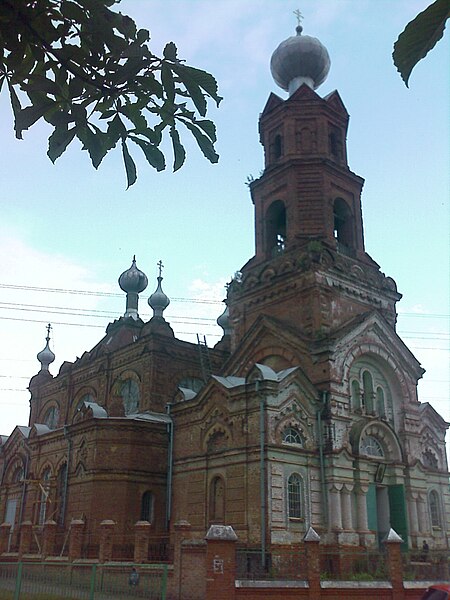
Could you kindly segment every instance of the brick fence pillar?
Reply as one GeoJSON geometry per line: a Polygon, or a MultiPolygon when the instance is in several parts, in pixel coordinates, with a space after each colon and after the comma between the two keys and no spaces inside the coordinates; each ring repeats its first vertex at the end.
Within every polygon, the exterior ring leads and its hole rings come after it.
{"type": "Polygon", "coordinates": [[[70,526],[69,547],[69,560],[72,561],[80,559],[82,555],[83,533],[85,524],[83,520],[77,519],[73,519],[70,526]]]}
{"type": "Polygon", "coordinates": [[[112,561],[113,549],[113,536],[114,528],[116,524],[113,520],[105,520],[100,523],[100,538],[99,559],[100,563],[112,561]]]}
{"type": "Polygon", "coordinates": [[[231,526],[221,525],[211,525],[211,526],[205,538],[207,542],[206,559],[206,600],[235,600],[236,561],[236,544],[237,538],[236,534],[231,526]]]}
{"type": "Polygon", "coordinates": [[[9,548],[9,542],[11,531],[11,527],[12,527],[10,523],[2,523],[0,526],[0,554],[2,554],[8,552],[9,548]]]}
{"type": "Polygon", "coordinates": [[[57,523],[53,520],[49,520],[44,524],[43,537],[43,541],[41,553],[42,553],[43,557],[52,556],[54,555],[56,534],[57,523]]]}
{"type": "Polygon", "coordinates": [[[134,552],[134,563],[140,564],[148,561],[149,536],[151,529],[151,524],[147,521],[137,521],[134,527],[135,529],[134,552]]]}
{"type": "Polygon", "coordinates": [[[33,532],[32,531],[33,526],[31,521],[26,521],[21,523],[20,530],[19,553],[19,557],[25,554],[29,554],[31,550],[32,536],[33,532]]]}
{"type": "Polygon", "coordinates": [[[182,558],[182,548],[181,548],[183,540],[190,537],[191,525],[187,520],[180,520],[174,524],[174,530],[173,561],[173,578],[171,583],[169,580],[169,587],[174,598],[182,598],[181,593],[182,558]]]}
{"type": "Polygon", "coordinates": [[[309,598],[312,600],[319,600],[321,596],[320,559],[320,537],[314,529],[310,527],[303,540],[305,545],[306,555],[306,559],[307,577],[309,585],[309,598]]]}
{"type": "Polygon", "coordinates": [[[392,598],[396,600],[402,600],[405,598],[403,582],[403,566],[401,552],[401,544],[403,541],[401,537],[391,528],[383,541],[387,549],[387,562],[389,578],[392,585],[392,598]]]}

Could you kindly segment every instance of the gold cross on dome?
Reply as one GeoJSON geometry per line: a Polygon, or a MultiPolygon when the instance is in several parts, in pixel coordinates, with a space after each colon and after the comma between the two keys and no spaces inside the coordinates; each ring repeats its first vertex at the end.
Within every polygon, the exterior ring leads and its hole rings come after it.
{"type": "Polygon", "coordinates": [[[297,16],[298,25],[300,25],[304,17],[303,16],[299,9],[297,9],[292,13],[297,16]]]}

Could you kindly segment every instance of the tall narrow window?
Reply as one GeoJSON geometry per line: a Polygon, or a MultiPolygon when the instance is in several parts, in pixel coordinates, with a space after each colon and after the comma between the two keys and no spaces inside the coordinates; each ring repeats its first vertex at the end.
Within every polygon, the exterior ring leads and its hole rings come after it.
{"type": "Polygon", "coordinates": [[[345,249],[354,248],[353,219],[349,205],[341,198],[337,198],[334,202],[333,210],[334,216],[334,236],[338,243],[338,248],[342,250],[345,254],[345,249]]]}
{"type": "Polygon", "coordinates": [[[429,506],[431,522],[432,527],[436,527],[437,528],[441,527],[440,509],[439,502],[439,496],[435,490],[431,490],[429,494],[429,506]]]}
{"type": "Polygon", "coordinates": [[[218,476],[214,478],[211,482],[210,489],[210,520],[216,523],[223,523],[225,518],[225,487],[224,482],[222,478],[218,476]]]}
{"type": "Polygon", "coordinates": [[[40,485],[40,499],[38,521],[38,525],[44,525],[45,521],[48,501],[49,491],[50,469],[48,467],[44,472],[42,477],[42,481],[40,485]]]}
{"type": "Polygon", "coordinates": [[[67,484],[67,464],[63,464],[59,470],[57,480],[57,520],[58,524],[63,525],[64,523],[66,502],[67,484]]]}
{"type": "Polygon", "coordinates": [[[360,410],[361,408],[361,394],[360,385],[358,381],[357,380],[353,380],[351,384],[351,390],[352,406],[353,410],[360,410]]]}
{"type": "Polygon", "coordinates": [[[298,518],[304,518],[303,480],[299,474],[293,472],[288,479],[288,516],[293,519],[298,518]]]}
{"type": "Polygon", "coordinates": [[[280,199],[271,204],[267,211],[265,219],[266,227],[266,238],[265,242],[267,255],[271,257],[285,250],[286,242],[286,211],[284,203],[280,199]]]}
{"type": "Polygon", "coordinates": [[[366,413],[372,414],[374,409],[374,400],[373,381],[371,373],[368,371],[364,371],[363,376],[364,401],[366,413]]]}
{"type": "Polygon", "coordinates": [[[376,408],[378,416],[383,417],[387,416],[386,415],[385,401],[384,392],[382,388],[381,387],[377,387],[376,394],[376,400],[377,406],[376,408]]]}
{"type": "Polygon", "coordinates": [[[122,384],[120,389],[120,393],[122,397],[123,401],[125,415],[133,414],[138,412],[139,406],[139,385],[135,380],[131,379],[126,379],[122,384]]]}
{"type": "Polygon", "coordinates": [[[154,494],[150,491],[146,491],[142,496],[141,505],[141,509],[140,520],[144,521],[153,522],[154,512],[154,494]]]}

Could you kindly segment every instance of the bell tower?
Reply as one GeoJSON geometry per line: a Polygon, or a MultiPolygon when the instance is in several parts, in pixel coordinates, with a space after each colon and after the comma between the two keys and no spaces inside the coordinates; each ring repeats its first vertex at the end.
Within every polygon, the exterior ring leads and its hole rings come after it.
{"type": "Polygon", "coordinates": [[[380,272],[379,267],[365,251],[361,202],[361,196],[364,180],[349,169],[346,144],[349,116],[337,90],[322,98],[315,90],[326,78],[330,65],[327,49],[315,38],[303,34],[299,24],[295,35],[282,42],[272,55],[271,70],[276,83],[290,94],[286,101],[272,93],[269,97],[259,121],[260,140],[264,150],[264,170],[262,175],[250,184],[251,197],[255,208],[255,255],[242,269],[241,275],[229,286],[228,305],[236,345],[259,315],[268,315],[296,328],[309,337],[328,335],[360,314],[378,310],[390,325],[395,328],[396,318],[395,302],[400,299],[394,281],[380,272]]]}

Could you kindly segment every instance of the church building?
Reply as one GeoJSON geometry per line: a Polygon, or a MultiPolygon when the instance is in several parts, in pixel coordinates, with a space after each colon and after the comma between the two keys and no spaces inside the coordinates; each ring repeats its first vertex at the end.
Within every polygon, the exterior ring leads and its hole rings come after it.
{"type": "Polygon", "coordinates": [[[274,545],[299,545],[311,525],[327,546],[377,547],[391,527],[402,537],[404,549],[420,548],[425,539],[431,549],[450,549],[450,498],[445,436],[448,425],[429,403],[418,401],[417,384],[425,371],[396,332],[396,304],[401,298],[395,283],[365,251],[361,199],[364,180],[349,169],[346,144],[349,115],[337,90],[322,98],[315,90],[326,78],[331,63],[326,49],[317,39],[303,34],[299,24],[295,35],[282,42],[272,55],[271,68],[275,82],[289,94],[285,99],[271,93],[259,119],[259,133],[264,152],[264,171],[249,184],[255,215],[255,253],[228,285],[225,310],[218,320],[224,335],[213,348],[177,339],[163,314],[170,301],[163,291],[161,271],[149,303],[154,315],[147,323],[139,317],[138,298],[149,282],[134,260],[118,281],[127,298],[125,314],[107,326],[105,337],[73,363],[64,362],[56,376],[51,374],[50,328],[38,358],[42,369],[30,380],[30,414],[28,426],[17,426],[9,437],[0,439],[0,522],[10,524],[7,552],[18,552],[22,523],[33,524],[35,552],[40,552],[39,535],[48,520],[56,522],[58,553],[64,554],[67,537],[74,522],[83,523],[83,557],[92,558],[98,552],[100,523],[113,522],[118,557],[125,556],[136,521],[150,522],[152,535],[171,541],[176,521],[189,521],[194,536],[203,539],[211,523],[232,525],[241,545],[269,552],[274,545]]]}

